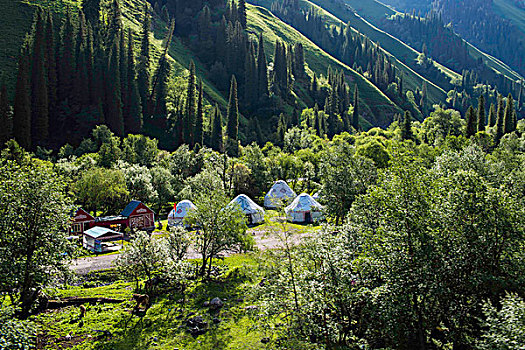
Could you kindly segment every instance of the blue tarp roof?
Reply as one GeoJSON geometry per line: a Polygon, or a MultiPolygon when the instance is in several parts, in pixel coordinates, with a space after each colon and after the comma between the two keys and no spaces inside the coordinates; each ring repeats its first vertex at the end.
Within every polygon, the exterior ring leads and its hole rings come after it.
{"type": "Polygon", "coordinates": [[[122,235],[122,233],[115,231],[105,227],[94,227],[90,229],[85,231],[84,234],[94,238],[96,239],[107,234],[116,235],[122,235]]]}
{"type": "Polygon", "coordinates": [[[129,217],[131,214],[138,206],[141,202],[136,200],[132,200],[124,209],[120,214],[120,215],[125,217],[129,217]]]}

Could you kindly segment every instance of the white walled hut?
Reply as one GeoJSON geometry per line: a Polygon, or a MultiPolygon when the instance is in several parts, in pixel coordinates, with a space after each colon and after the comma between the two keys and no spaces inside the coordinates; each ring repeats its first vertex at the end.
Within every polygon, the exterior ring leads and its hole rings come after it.
{"type": "Polygon", "coordinates": [[[248,196],[241,194],[232,200],[229,205],[233,205],[235,204],[239,205],[242,211],[247,217],[247,221],[249,225],[262,223],[264,220],[264,216],[265,212],[263,208],[258,205],[252,200],[248,196]]]}
{"type": "Polygon", "coordinates": [[[270,190],[266,195],[264,201],[264,206],[267,208],[274,209],[279,207],[282,205],[288,205],[297,195],[287,184],[284,180],[279,180],[274,184],[270,190]]]}
{"type": "Polygon", "coordinates": [[[190,210],[196,209],[196,207],[191,201],[187,200],[183,200],[178,203],[175,207],[168,215],[168,226],[174,226],[183,225],[183,221],[186,216],[190,210]]]}
{"type": "Polygon", "coordinates": [[[308,194],[304,193],[295,198],[295,199],[290,205],[285,208],[286,215],[288,220],[295,223],[311,223],[319,221],[323,219],[324,217],[322,212],[323,206],[320,204],[308,194]]]}

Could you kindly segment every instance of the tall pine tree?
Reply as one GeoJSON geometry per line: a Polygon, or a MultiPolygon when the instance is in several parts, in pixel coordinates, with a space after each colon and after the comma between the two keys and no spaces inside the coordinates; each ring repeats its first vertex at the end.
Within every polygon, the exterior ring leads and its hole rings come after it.
{"type": "Polygon", "coordinates": [[[40,9],[36,15],[34,27],[32,46],[33,46],[32,55],[31,86],[31,110],[32,114],[31,121],[31,128],[32,142],[33,146],[42,146],[46,144],[48,138],[49,124],[48,88],[45,67],[45,51],[46,53],[45,41],[44,20],[42,11],[40,9]]]}
{"type": "Polygon", "coordinates": [[[237,12],[238,18],[238,19],[243,29],[246,29],[247,27],[246,5],[246,4],[245,0],[239,0],[238,9],[238,14],[237,12]]]}
{"type": "Polygon", "coordinates": [[[504,114],[504,134],[510,133],[511,132],[515,130],[514,125],[514,121],[513,121],[515,109],[514,108],[514,101],[512,96],[509,92],[508,98],[507,96],[507,101],[504,114]]]}
{"type": "Polygon", "coordinates": [[[196,88],[195,63],[192,61],[190,62],[188,82],[186,94],[186,104],[184,117],[183,130],[183,142],[191,146],[192,147],[194,143],[194,132],[196,116],[195,102],[196,88]]]}
{"type": "Polygon", "coordinates": [[[215,150],[219,152],[224,152],[223,139],[222,120],[222,116],[218,104],[213,108],[212,117],[210,122],[211,126],[211,130],[210,147],[215,150]]]}
{"type": "Polygon", "coordinates": [[[105,110],[106,122],[109,128],[118,136],[124,136],[124,125],[122,113],[122,107],[121,96],[119,58],[120,57],[118,40],[115,41],[111,50],[108,64],[106,86],[106,97],[105,110]]]}
{"type": "Polygon", "coordinates": [[[467,111],[466,116],[466,137],[469,138],[474,135],[477,131],[478,124],[477,123],[477,116],[473,106],[470,106],[467,111]]]}
{"type": "Polygon", "coordinates": [[[99,28],[100,22],[100,8],[101,10],[100,4],[101,0],[83,0],[82,3],[82,10],[85,16],[87,22],[91,24],[93,28],[99,28]]]}
{"type": "Polygon", "coordinates": [[[198,94],[197,111],[195,123],[194,136],[194,143],[203,146],[203,139],[204,135],[203,131],[204,117],[203,94],[203,88],[202,81],[199,81],[198,88],[198,94]]]}
{"type": "Polygon", "coordinates": [[[412,116],[410,112],[411,111],[406,110],[403,117],[401,127],[401,136],[402,140],[411,140],[413,139],[412,126],[411,121],[412,123],[412,116]]]}
{"type": "Polygon", "coordinates": [[[73,23],[69,9],[66,11],[66,18],[62,26],[60,38],[58,64],[58,101],[61,102],[71,100],[73,89],[74,55],[75,50],[74,49],[75,45],[74,28],[73,23]]]}
{"type": "Polygon", "coordinates": [[[47,81],[49,116],[49,135],[51,135],[58,122],[56,119],[57,97],[57,64],[55,40],[55,29],[52,14],[48,11],[46,21],[46,32],[45,36],[46,50],[46,58],[45,67],[47,74],[47,81]]]}
{"type": "Polygon", "coordinates": [[[259,37],[258,48],[257,66],[258,74],[258,96],[260,97],[269,95],[268,84],[268,78],[267,63],[266,56],[264,48],[264,41],[262,32],[259,37]]]}
{"type": "Polygon", "coordinates": [[[150,116],[149,106],[148,105],[150,89],[150,37],[149,39],[151,20],[148,6],[148,2],[145,2],[141,34],[141,46],[140,55],[138,61],[138,74],[137,78],[138,82],[138,86],[142,108],[143,117],[145,118],[150,116]]]}
{"type": "Polygon", "coordinates": [[[486,120],[485,105],[485,99],[482,93],[479,97],[478,101],[477,118],[477,131],[485,131],[486,120]]]}
{"type": "Polygon", "coordinates": [[[491,127],[495,126],[496,122],[496,109],[494,103],[491,103],[489,110],[489,118],[488,116],[489,126],[491,127]]]}
{"type": "Polygon", "coordinates": [[[128,90],[127,95],[128,97],[126,106],[125,104],[124,120],[125,134],[137,134],[141,132],[142,126],[142,110],[140,96],[137,83],[133,44],[133,40],[131,30],[128,31],[127,62],[128,66],[127,75],[128,80],[127,85],[128,90]]]}
{"type": "Polygon", "coordinates": [[[503,98],[499,93],[498,95],[498,105],[497,109],[496,126],[496,141],[499,142],[499,140],[503,137],[504,133],[504,111],[503,98]]]}
{"type": "Polygon", "coordinates": [[[239,118],[239,114],[237,92],[237,84],[235,76],[232,76],[230,90],[228,109],[227,118],[227,127],[226,132],[228,144],[227,145],[227,149],[228,155],[233,156],[238,156],[238,138],[239,118]]]}
{"type": "Polygon", "coordinates": [[[19,56],[17,78],[14,104],[13,127],[13,136],[20,146],[27,150],[31,148],[31,116],[30,77],[29,50],[25,44],[19,56]]]}
{"type": "Polygon", "coordinates": [[[352,123],[352,127],[357,131],[359,131],[359,96],[358,87],[356,83],[354,89],[353,107],[353,111],[351,123],[352,123]]]}

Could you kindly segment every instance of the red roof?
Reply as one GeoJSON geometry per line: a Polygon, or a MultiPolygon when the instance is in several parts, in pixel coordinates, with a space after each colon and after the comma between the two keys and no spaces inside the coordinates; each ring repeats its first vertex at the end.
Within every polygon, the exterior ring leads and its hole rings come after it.
{"type": "Polygon", "coordinates": [[[75,211],[73,216],[72,214],[72,218],[74,222],[88,222],[95,221],[95,218],[82,208],[78,208],[76,212],[75,211]]]}

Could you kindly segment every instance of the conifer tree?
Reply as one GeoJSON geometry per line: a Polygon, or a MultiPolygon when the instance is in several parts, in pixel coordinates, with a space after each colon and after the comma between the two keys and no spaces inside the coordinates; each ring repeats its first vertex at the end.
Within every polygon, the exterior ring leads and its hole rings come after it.
{"type": "Polygon", "coordinates": [[[237,92],[237,84],[235,76],[232,76],[230,90],[228,109],[227,118],[227,126],[226,133],[228,140],[227,151],[230,156],[238,156],[238,136],[239,118],[239,114],[237,92]]]}
{"type": "Polygon", "coordinates": [[[264,49],[264,42],[262,32],[259,37],[258,48],[257,66],[258,72],[258,96],[269,96],[268,85],[268,81],[267,64],[266,55],[264,49]]]}
{"type": "Polygon", "coordinates": [[[485,131],[486,120],[485,107],[485,99],[482,93],[479,97],[478,101],[477,118],[477,131],[485,131]]]}
{"type": "Polygon", "coordinates": [[[216,104],[213,110],[212,114],[212,118],[210,122],[211,126],[211,135],[210,144],[211,148],[219,152],[224,152],[223,141],[222,118],[220,110],[217,104],[216,104]]]}
{"type": "Polygon", "coordinates": [[[204,117],[203,94],[203,88],[202,81],[199,81],[198,88],[198,94],[197,111],[195,124],[194,137],[194,143],[203,146],[203,139],[204,135],[203,131],[204,117]]]}
{"type": "Polygon", "coordinates": [[[49,114],[49,134],[51,135],[52,130],[56,127],[57,123],[55,119],[57,102],[57,74],[56,57],[55,36],[55,32],[53,18],[50,12],[48,11],[46,21],[46,32],[45,36],[46,50],[45,59],[46,57],[45,66],[47,74],[48,105],[49,109],[48,116],[49,114]]]}
{"type": "Polygon", "coordinates": [[[122,113],[121,90],[120,83],[119,54],[120,56],[118,41],[114,41],[110,54],[108,65],[106,85],[106,99],[105,110],[106,122],[109,128],[118,136],[124,136],[124,125],[122,113]]]}
{"type": "Polygon", "coordinates": [[[195,143],[193,141],[196,116],[195,104],[196,84],[195,69],[195,65],[193,61],[190,62],[189,71],[188,82],[186,94],[186,102],[184,118],[183,127],[183,142],[191,146],[195,143]]]}
{"type": "Polygon", "coordinates": [[[66,13],[66,18],[61,30],[59,49],[58,66],[58,102],[69,100],[71,99],[73,83],[74,57],[73,58],[74,50],[74,45],[75,41],[74,36],[74,29],[70,11],[68,9],[66,13]]]}
{"type": "Polygon", "coordinates": [[[287,130],[287,123],[285,115],[282,112],[279,116],[279,118],[277,128],[277,137],[279,147],[284,145],[284,140],[285,134],[287,130]]]}
{"type": "Polygon", "coordinates": [[[134,60],[133,40],[131,30],[128,31],[127,58],[127,77],[128,81],[127,84],[128,90],[127,94],[128,98],[128,103],[125,107],[124,120],[125,134],[139,134],[142,128],[142,111],[140,97],[136,78],[135,58],[134,60]]]}
{"type": "Polygon", "coordinates": [[[352,120],[352,124],[353,128],[357,131],[359,131],[359,98],[358,87],[356,83],[354,89],[353,109],[352,120]]]}
{"type": "Polygon", "coordinates": [[[9,104],[6,85],[3,82],[0,88],[0,125],[2,126],[0,129],[0,146],[4,147],[3,146],[8,140],[12,138],[12,123],[11,110],[9,104]]]}
{"type": "Polygon", "coordinates": [[[513,122],[514,114],[514,101],[512,95],[509,93],[504,113],[504,134],[510,133],[511,132],[515,130],[514,127],[514,120],[513,122]]]}
{"type": "Polygon", "coordinates": [[[82,3],[82,10],[85,16],[87,22],[91,24],[93,28],[99,28],[100,16],[100,4],[101,0],[83,0],[82,3]]]}
{"type": "Polygon", "coordinates": [[[275,45],[274,58],[273,83],[280,94],[286,94],[288,87],[288,67],[287,60],[286,45],[279,40],[277,40],[275,45]]]}
{"type": "Polygon", "coordinates": [[[124,30],[121,30],[119,34],[119,46],[120,58],[119,63],[120,75],[121,93],[121,97],[123,108],[123,112],[129,103],[128,98],[128,57],[126,45],[126,35],[124,30]]]}
{"type": "MultiPolygon", "coordinates": [[[[88,44],[87,40],[88,32],[87,27],[83,13],[80,10],[78,17],[78,28],[76,38],[76,44],[74,61],[76,68],[73,72],[72,88],[73,88],[70,105],[75,113],[80,112],[82,108],[88,105],[90,101],[89,92],[88,65],[88,61],[92,59],[90,56],[88,59],[87,55],[91,54],[91,51],[87,49],[88,44]]],[[[74,122],[70,126],[68,131],[74,130],[76,126],[74,122]]],[[[79,121],[79,125],[83,122],[79,121]]]]}
{"type": "Polygon", "coordinates": [[[489,111],[488,122],[490,127],[493,127],[496,123],[496,111],[494,103],[491,103],[490,106],[489,111]]]}
{"type": "Polygon", "coordinates": [[[138,60],[137,71],[138,88],[142,105],[142,111],[143,117],[149,117],[149,106],[148,106],[150,86],[150,38],[149,40],[150,21],[151,21],[147,2],[145,2],[141,34],[141,46],[140,55],[138,60]]]}
{"type": "Polygon", "coordinates": [[[44,20],[42,12],[39,10],[36,15],[34,29],[32,47],[33,45],[32,56],[31,83],[31,128],[32,142],[33,146],[44,145],[48,138],[49,124],[49,114],[47,80],[45,68],[45,52],[46,50],[45,43],[44,20]]]}
{"type": "Polygon", "coordinates": [[[239,0],[238,9],[238,19],[243,29],[246,29],[247,27],[246,5],[246,4],[245,0],[239,0]]]}
{"type": "Polygon", "coordinates": [[[237,20],[238,22],[238,12],[237,7],[234,0],[231,0],[229,4],[229,18],[228,18],[230,22],[235,23],[237,20]]]}
{"type": "Polygon", "coordinates": [[[168,83],[171,67],[169,63],[165,58],[163,59],[161,58],[159,62],[158,67],[156,74],[157,78],[156,79],[157,83],[154,88],[154,114],[155,124],[162,129],[166,129],[167,105],[168,83]]]}
{"type": "Polygon", "coordinates": [[[109,12],[109,15],[107,27],[107,41],[105,42],[111,43],[118,39],[121,32],[123,28],[122,19],[122,12],[119,4],[119,0],[111,0],[109,12]]]}
{"type": "Polygon", "coordinates": [[[31,148],[31,111],[30,84],[29,49],[25,45],[21,51],[19,58],[18,65],[17,78],[14,104],[13,127],[13,136],[20,146],[27,150],[31,148]]]}
{"type": "Polygon", "coordinates": [[[519,86],[519,90],[517,103],[516,108],[518,112],[521,111],[522,107],[522,103],[523,85],[523,81],[520,81],[519,86]]]}
{"type": "Polygon", "coordinates": [[[253,43],[250,43],[250,47],[246,56],[245,66],[244,99],[246,105],[251,106],[257,97],[257,91],[258,87],[257,80],[257,69],[255,59],[255,55],[253,43]]]}
{"type": "Polygon", "coordinates": [[[401,136],[402,140],[411,140],[413,139],[412,128],[411,121],[412,123],[412,116],[410,112],[411,111],[406,110],[403,117],[401,127],[401,136]]]}
{"type": "Polygon", "coordinates": [[[477,130],[478,125],[477,124],[477,116],[473,106],[470,106],[467,111],[466,116],[466,137],[469,138],[475,134],[477,130]]]}
{"type": "Polygon", "coordinates": [[[294,58],[294,63],[293,65],[294,69],[293,73],[294,75],[297,79],[301,79],[305,77],[306,75],[305,69],[304,50],[302,43],[296,43],[293,50],[294,58]]]}
{"type": "Polygon", "coordinates": [[[425,80],[423,83],[421,95],[420,105],[423,113],[425,113],[427,104],[427,94],[428,96],[427,89],[427,84],[425,80]]]}
{"type": "Polygon", "coordinates": [[[499,142],[499,141],[504,134],[504,113],[503,100],[502,96],[498,93],[498,104],[496,122],[496,141],[499,142]]]}

